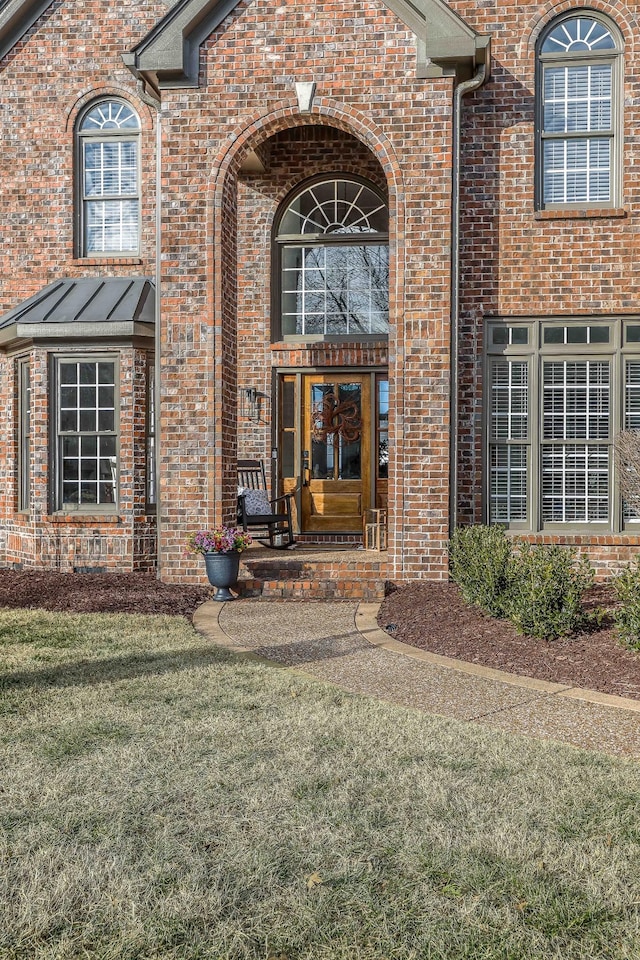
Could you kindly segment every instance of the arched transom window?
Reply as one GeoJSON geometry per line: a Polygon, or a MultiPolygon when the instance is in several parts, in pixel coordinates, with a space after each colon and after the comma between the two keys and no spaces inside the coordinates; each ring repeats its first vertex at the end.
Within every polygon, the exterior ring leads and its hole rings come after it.
{"type": "Polygon", "coordinates": [[[600,17],[584,12],[578,15],[567,15],[553,22],[541,39],[539,50],[539,147],[540,165],[539,190],[540,206],[547,207],[588,205],[596,207],[616,205],[619,191],[619,143],[620,139],[617,90],[619,79],[621,45],[614,27],[600,17]]]}
{"type": "Polygon", "coordinates": [[[355,179],[333,177],[315,182],[299,191],[285,206],[276,233],[280,266],[280,335],[284,337],[338,337],[387,335],[388,329],[388,280],[389,272],[387,203],[372,186],[355,179]]]}
{"type": "Polygon", "coordinates": [[[136,254],[139,250],[140,195],[139,182],[139,118],[131,106],[124,101],[112,99],[94,103],[82,115],[77,128],[78,146],[80,214],[79,251],[82,256],[136,254]]]}

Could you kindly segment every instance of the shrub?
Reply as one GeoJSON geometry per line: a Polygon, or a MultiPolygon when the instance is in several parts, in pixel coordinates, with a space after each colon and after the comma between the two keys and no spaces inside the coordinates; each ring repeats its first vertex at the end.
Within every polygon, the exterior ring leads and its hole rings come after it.
{"type": "Polygon", "coordinates": [[[636,650],[640,650],[640,562],[636,561],[612,580],[615,595],[621,604],[612,611],[616,630],[619,637],[630,647],[636,650]]]}
{"type": "Polygon", "coordinates": [[[449,544],[450,568],[452,578],[459,587],[464,601],[479,607],[490,615],[499,617],[504,615],[504,602],[507,585],[507,573],[511,552],[511,544],[502,527],[476,525],[456,529],[449,544]]]}
{"type": "Polygon", "coordinates": [[[509,567],[508,597],[506,607],[507,614],[519,632],[545,639],[553,639],[572,632],[584,625],[587,619],[582,606],[584,593],[593,582],[594,572],[585,557],[578,558],[575,550],[555,545],[534,545],[521,541],[509,567]]]}

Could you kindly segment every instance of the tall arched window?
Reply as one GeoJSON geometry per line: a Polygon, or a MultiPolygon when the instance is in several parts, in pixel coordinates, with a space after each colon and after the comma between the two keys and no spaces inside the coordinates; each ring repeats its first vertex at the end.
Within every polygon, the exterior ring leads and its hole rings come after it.
{"type": "Polygon", "coordinates": [[[620,186],[620,147],[621,139],[619,107],[620,99],[621,41],[615,27],[595,12],[582,11],[565,15],[554,21],[541,37],[538,50],[539,134],[539,168],[538,191],[539,205],[544,208],[587,206],[596,207],[616,206],[619,202],[620,186]]]}
{"type": "Polygon", "coordinates": [[[110,99],[92,103],[80,117],[77,128],[77,146],[79,214],[77,249],[80,256],[137,254],[139,250],[140,226],[139,149],[140,120],[132,107],[124,100],[110,99]]]}
{"type": "Polygon", "coordinates": [[[388,282],[389,272],[387,203],[373,186],[354,178],[334,176],[315,181],[303,187],[286,204],[277,226],[276,241],[279,257],[280,287],[279,336],[313,338],[368,336],[386,336],[388,329],[388,282]]]}

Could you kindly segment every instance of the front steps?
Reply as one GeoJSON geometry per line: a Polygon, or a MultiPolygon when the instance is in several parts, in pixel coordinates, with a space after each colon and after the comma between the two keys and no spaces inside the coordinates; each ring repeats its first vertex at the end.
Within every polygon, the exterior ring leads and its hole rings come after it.
{"type": "Polygon", "coordinates": [[[234,591],[241,597],[260,597],[266,599],[356,599],[368,601],[384,599],[387,580],[387,553],[368,552],[351,546],[306,544],[298,543],[294,549],[276,550],[254,545],[241,554],[240,577],[234,591]]]}

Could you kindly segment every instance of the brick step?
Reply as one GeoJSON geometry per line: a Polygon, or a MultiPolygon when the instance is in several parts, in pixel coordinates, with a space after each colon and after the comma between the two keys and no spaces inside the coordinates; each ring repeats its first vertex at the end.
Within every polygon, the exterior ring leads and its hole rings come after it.
{"type": "Polygon", "coordinates": [[[282,599],[360,599],[368,601],[382,600],[385,595],[386,580],[366,580],[358,579],[350,580],[316,579],[312,580],[292,579],[268,580],[240,578],[233,589],[242,598],[282,599]]]}
{"type": "Polygon", "coordinates": [[[354,550],[301,548],[299,552],[278,552],[264,549],[247,551],[242,557],[239,580],[236,589],[240,596],[270,598],[349,599],[379,600],[384,597],[387,578],[386,555],[354,550]]]}

